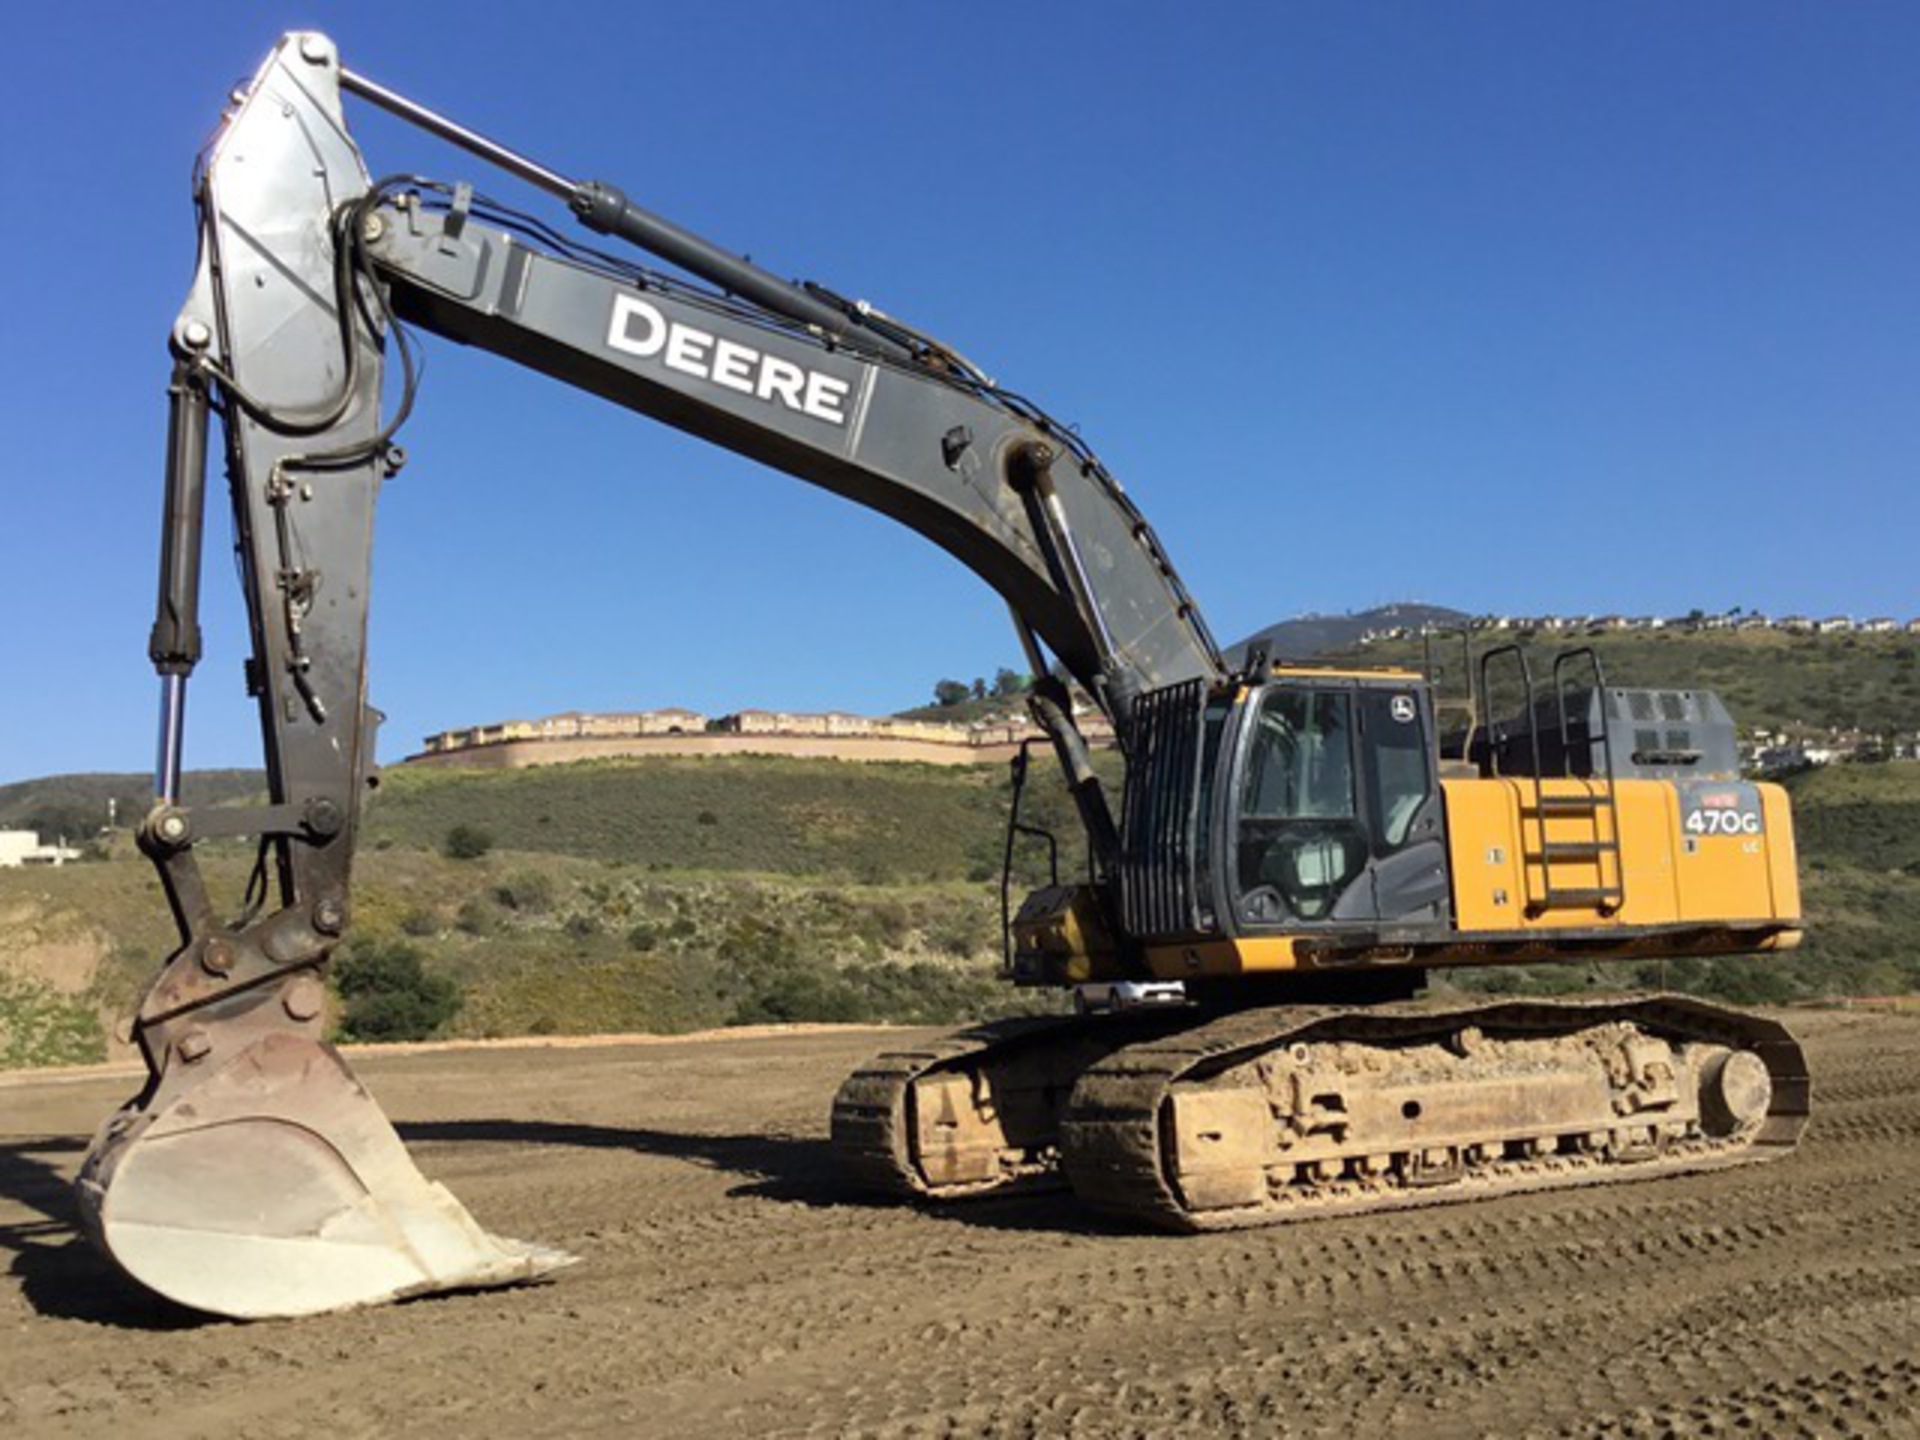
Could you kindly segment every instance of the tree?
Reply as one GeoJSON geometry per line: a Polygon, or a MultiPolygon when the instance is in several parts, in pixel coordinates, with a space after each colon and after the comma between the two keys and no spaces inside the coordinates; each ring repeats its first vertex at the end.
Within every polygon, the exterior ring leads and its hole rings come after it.
{"type": "Polygon", "coordinates": [[[977,677],[972,681],[971,696],[974,700],[983,700],[987,698],[987,686],[983,677],[977,677]]]}
{"type": "Polygon", "coordinates": [[[941,679],[934,685],[934,694],[937,705],[944,708],[956,706],[967,700],[970,694],[970,688],[963,682],[951,679],[941,679]]]}
{"type": "Polygon", "coordinates": [[[993,684],[993,693],[996,698],[1012,698],[1028,691],[1033,683],[1031,676],[1003,667],[997,671],[993,684]]]}
{"type": "Polygon", "coordinates": [[[354,1040],[418,1040],[430,1037],[456,1015],[463,999],[453,979],[426,973],[419,949],[403,942],[374,943],[352,949],[334,968],[334,981],[344,1003],[340,1029],[343,1038],[354,1040]]]}

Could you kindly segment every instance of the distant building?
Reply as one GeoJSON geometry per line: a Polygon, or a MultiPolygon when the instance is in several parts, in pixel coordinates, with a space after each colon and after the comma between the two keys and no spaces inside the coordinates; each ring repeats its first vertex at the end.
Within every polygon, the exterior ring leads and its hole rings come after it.
{"type": "Polygon", "coordinates": [[[37,832],[26,830],[0,830],[0,868],[18,868],[31,865],[48,865],[57,866],[80,858],[82,851],[62,844],[42,844],[37,832]]]}

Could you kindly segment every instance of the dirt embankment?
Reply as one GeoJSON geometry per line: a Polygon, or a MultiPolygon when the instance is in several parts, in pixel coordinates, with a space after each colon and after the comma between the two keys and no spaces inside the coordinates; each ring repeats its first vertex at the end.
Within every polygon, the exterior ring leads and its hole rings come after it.
{"type": "Polygon", "coordinates": [[[1031,1197],[935,1211],[857,1203],[837,1181],[824,1140],[826,1104],[842,1073],[882,1041],[875,1035],[810,1032],[557,1049],[469,1049],[356,1058],[430,1174],[449,1183],[489,1227],[566,1247],[584,1260],[553,1283],[292,1323],[207,1324],[131,1292],[75,1236],[65,1186],[92,1128],[128,1087],[124,1078],[15,1085],[0,1092],[0,1238],[11,1268],[0,1295],[0,1433],[28,1436],[719,1435],[1920,1436],[1920,1023],[1909,1017],[1816,1015],[1798,1019],[1817,1077],[1815,1120],[1798,1154],[1771,1165],[1712,1175],[1200,1238],[1129,1233],[1087,1219],[1063,1197],[1031,1197]]]}

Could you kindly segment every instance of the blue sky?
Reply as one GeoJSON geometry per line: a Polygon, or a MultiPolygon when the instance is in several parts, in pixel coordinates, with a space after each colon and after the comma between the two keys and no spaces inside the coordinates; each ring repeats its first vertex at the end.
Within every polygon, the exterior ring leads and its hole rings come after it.
{"type": "MultiPolygon", "coordinates": [[[[1920,9],[1858,4],[1136,4],[294,5],[35,5],[14,16],[1,207],[10,276],[0,386],[7,442],[0,558],[0,779],[150,764],[155,686],[147,667],[164,431],[165,336],[194,261],[188,172],[228,93],[286,28],[326,28],[354,67],[570,174],[595,177],[782,274],[819,279],[917,322],[1084,431],[1151,518],[1223,640],[1292,614],[1417,598],[1473,609],[1919,613],[1920,307],[1920,9]]],[[[574,708],[777,706],[885,711],[922,700],[937,677],[988,674],[1018,655],[1000,602],[953,560],[885,520],[488,357],[433,342],[407,469],[384,497],[375,570],[372,689],[389,761],[446,726],[574,708]]],[[[243,635],[222,517],[214,520],[206,568],[209,647],[190,700],[189,766],[254,764],[258,746],[239,680],[243,635]]],[[[414,169],[556,210],[503,177],[360,106],[349,114],[375,172],[414,169]]]]}

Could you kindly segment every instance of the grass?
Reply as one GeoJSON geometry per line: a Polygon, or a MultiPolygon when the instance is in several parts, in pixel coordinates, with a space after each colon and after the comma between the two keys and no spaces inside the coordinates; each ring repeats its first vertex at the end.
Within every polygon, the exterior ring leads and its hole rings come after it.
{"type": "Polygon", "coordinates": [[[717,870],[827,877],[869,883],[914,882],[968,875],[995,864],[1003,772],[997,767],[955,767],[907,764],[865,765],[768,757],[621,759],[498,772],[391,771],[368,812],[367,841],[374,846],[438,850],[457,827],[485,831],[499,850],[561,854],[622,862],[660,870],[717,870]]]}
{"type": "Polygon", "coordinates": [[[82,999],[62,995],[42,981],[0,970],[0,1069],[96,1062],[106,1057],[105,1036],[95,1009],[82,999]]]}

